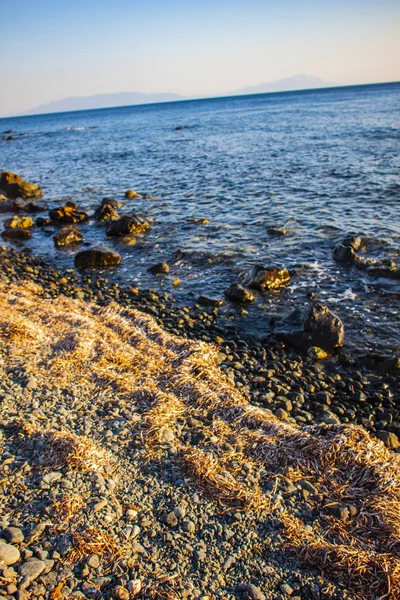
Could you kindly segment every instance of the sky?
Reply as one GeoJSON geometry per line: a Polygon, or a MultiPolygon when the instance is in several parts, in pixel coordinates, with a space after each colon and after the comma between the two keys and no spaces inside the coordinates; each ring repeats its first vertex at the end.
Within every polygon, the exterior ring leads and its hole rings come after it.
{"type": "Polygon", "coordinates": [[[171,92],[192,97],[224,94],[237,89],[303,73],[321,78],[329,83],[348,84],[400,81],[400,0],[0,0],[0,78],[2,82],[0,98],[0,115],[17,114],[41,104],[71,96],[84,96],[125,91],[148,92],[171,92]]]}

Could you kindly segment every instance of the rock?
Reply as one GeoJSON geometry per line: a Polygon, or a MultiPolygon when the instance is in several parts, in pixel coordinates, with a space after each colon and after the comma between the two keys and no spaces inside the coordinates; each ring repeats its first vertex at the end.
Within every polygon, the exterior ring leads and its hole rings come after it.
{"type": "Polygon", "coordinates": [[[94,554],[92,554],[88,559],[86,564],[91,568],[93,569],[97,569],[100,565],[100,559],[98,555],[94,554]]]}
{"type": "Polygon", "coordinates": [[[125,195],[125,198],[130,199],[136,198],[140,198],[142,197],[141,194],[138,193],[131,189],[130,189],[126,191],[124,195],[125,195]]]}
{"type": "MultiPolygon", "coordinates": [[[[25,579],[28,584],[35,579],[43,572],[46,567],[46,563],[45,562],[35,558],[32,558],[25,562],[19,567],[19,573],[22,578],[25,579]]],[[[26,585],[23,587],[27,587],[26,585]]]]}
{"type": "Polygon", "coordinates": [[[127,582],[127,588],[131,595],[134,596],[138,594],[141,590],[142,585],[140,579],[134,579],[127,582]]]}
{"type": "Polygon", "coordinates": [[[249,303],[254,301],[255,297],[253,293],[245,288],[239,284],[233,284],[226,290],[225,294],[228,299],[234,302],[243,303],[249,303]]]}
{"type": "Polygon", "coordinates": [[[36,225],[40,227],[42,227],[47,226],[51,224],[51,219],[46,218],[42,217],[38,217],[36,220],[36,225]]]}
{"type": "Polygon", "coordinates": [[[399,448],[400,446],[400,442],[398,437],[395,433],[386,431],[381,431],[377,433],[377,437],[384,442],[385,445],[390,449],[394,450],[399,448]]]}
{"type": "Polygon", "coordinates": [[[116,209],[122,207],[122,203],[110,198],[104,198],[102,201],[101,206],[95,211],[94,216],[95,219],[102,222],[107,221],[117,221],[120,217],[116,209]]]}
{"type": "Polygon", "coordinates": [[[303,327],[306,339],[308,339],[311,345],[317,346],[328,352],[343,346],[344,340],[344,325],[340,318],[325,305],[317,303],[310,310],[304,322],[303,327]]]}
{"type": "Polygon", "coordinates": [[[20,558],[20,553],[18,549],[12,545],[4,543],[5,542],[0,542],[0,561],[7,565],[11,565],[17,562],[20,558]]]}
{"type": "Polygon", "coordinates": [[[185,509],[183,507],[179,506],[178,506],[174,508],[173,511],[175,515],[178,519],[182,519],[185,517],[186,513],[185,509]]]}
{"type": "Polygon", "coordinates": [[[236,562],[236,561],[235,557],[231,556],[228,556],[226,560],[224,561],[223,566],[222,568],[225,573],[229,571],[229,570],[236,562]]]}
{"type": "Polygon", "coordinates": [[[78,210],[76,204],[72,202],[65,202],[67,203],[63,206],[49,211],[50,218],[54,221],[67,224],[72,224],[84,221],[88,219],[88,215],[84,212],[78,210]]]}
{"type": "Polygon", "coordinates": [[[194,533],[196,528],[194,522],[189,520],[187,520],[182,523],[182,530],[188,533],[194,533]]]}
{"type": "Polygon", "coordinates": [[[169,273],[170,269],[169,265],[165,262],[160,262],[149,268],[148,271],[154,275],[162,274],[166,274],[169,273]]]}
{"type": "Polygon", "coordinates": [[[333,256],[336,261],[346,263],[353,262],[357,260],[357,256],[356,252],[361,248],[362,244],[362,239],[357,236],[346,236],[340,243],[336,245],[333,251],[333,256]]]}
{"type": "Polygon", "coordinates": [[[112,237],[118,237],[123,235],[132,234],[137,234],[144,233],[150,229],[150,223],[146,220],[136,215],[130,216],[127,215],[122,217],[116,221],[113,221],[107,229],[107,236],[112,237]]]}
{"type": "Polygon", "coordinates": [[[344,342],[344,326],[340,318],[325,305],[318,303],[311,307],[305,315],[301,311],[297,310],[278,323],[275,332],[276,337],[285,341],[300,349],[306,350],[313,346],[316,346],[326,352],[330,352],[342,346],[344,342]]]}
{"type": "Polygon", "coordinates": [[[285,583],[284,583],[280,585],[280,591],[286,596],[291,596],[293,593],[293,589],[289,584],[285,583]]]}
{"type": "Polygon", "coordinates": [[[10,228],[5,230],[1,234],[4,239],[9,240],[17,240],[24,241],[29,239],[33,236],[32,235],[29,229],[10,228]]]}
{"type": "Polygon", "coordinates": [[[42,481],[45,484],[50,485],[60,480],[63,476],[62,472],[58,471],[54,471],[48,473],[43,476],[42,481]]]}
{"type": "Polygon", "coordinates": [[[21,529],[14,527],[7,527],[7,528],[3,530],[3,535],[6,539],[6,540],[12,544],[18,544],[23,542],[24,538],[24,536],[21,530],[21,529]]]}
{"type": "Polygon", "coordinates": [[[225,300],[221,299],[215,299],[204,296],[199,296],[196,301],[199,304],[204,306],[215,307],[219,307],[224,305],[225,304],[225,300]]]}
{"type": "Polygon", "coordinates": [[[178,522],[178,518],[177,517],[173,511],[163,515],[162,520],[165,524],[172,528],[177,526],[178,522]]]}
{"type": "Polygon", "coordinates": [[[14,199],[20,197],[24,199],[33,198],[42,198],[42,190],[38,185],[26,181],[21,177],[13,173],[4,171],[0,173],[0,190],[2,190],[8,198],[14,199]]]}
{"type": "Polygon", "coordinates": [[[393,357],[383,361],[380,367],[383,372],[388,374],[391,375],[399,375],[400,373],[400,357],[393,357]]]}
{"type": "Polygon", "coordinates": [[[74,263],[76,267],[80,269],[91,268],[107,268],[119,265],[122,259],[120,255],[112,249],[105,246],[98,246],[98,247],[78,252],[75,257],[74,263]]]}
{"type": "Polygon", "coordinates": [[[269,227],[267,231],[271,235],[279,236],[283,236],[287,234],[288,232],[288,230],[284,227],[269,227]]]}
{"type": "Polygon", "coordinates": [[[326,351],[316,346],[312,346],[314,347],[309,348],[307,352],[307,354],[311,359],[316,360],[322,360],[328,357],[328,355],[326,351]]]}
{"type": "Polygon", "coordinates": [[[334,502],[324,506],[325,511],[329,513],[329,514],[342,521],[346,521],[349,519],[350,513],[347,507],[342,505],[338,502],[334,502]]]}
{"type": "Polygon", "coordinates": [[[34,222],[31,217],[21,216],[14,216],[10,219],[6,220],[4,224],[6,228],[15,228],[24,229],[29,228],[34,226],[34,222]]]}
{"type": "Polygon", "coordinates": [[[290,274],[286,268],[269,267],[265,267],[261,265],[256,265],[249,270],[243,271],[239,274],[239,278],[242,284],[254,289],[261,291],[268,290],[277,290],[288,285],[290,278],[290,274]]]}
{"type": "Polygon", "coordinates": [[[266,600],[266,596],[263,594],[259,588],[252,584],[240,584],[237,589],[243,599],[244,600],[266,600]]]}
{"type": "Polygon", "coordinates": [[[75,244],[81,243],[83,239],[83,235],[82,234],[75,225],[71,225],[62,228],[57,234],[53,237],[54,243],[57,248],[69,246],[75,244]]]}
{"type": "Polygon", "coordinates": [[[129,591],[125,588],[121,586],[116,586],[113,593],[115,598],[119,600],[129,600],[130,596],[130,595],[129,591]]]}
{"type": "Polygon", "coordinates": [[[46,210],[49,208],[45,205],[40,205],[34,202],[27,202],[24,209],[26,212],[33,213],[41,212],[46,210]]]}

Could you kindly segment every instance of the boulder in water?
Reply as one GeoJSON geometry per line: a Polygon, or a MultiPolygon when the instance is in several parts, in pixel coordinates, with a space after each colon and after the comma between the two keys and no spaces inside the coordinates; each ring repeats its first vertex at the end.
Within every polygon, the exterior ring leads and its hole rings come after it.
{"type": "Polygon", "coordinates": [[[120,255],[112,249],[106,246],[98,246],[98,247],[78,252],[75,257],[74,263],[77,268],[81,269],[92,268],[99,269],[113,267],[119,265],[122,259],[120,255]]]}
{"type": "Polygon", "coordinates": [[[51,220],[49,218],[39,217],[36,220],[36,225],[40,227],[42,227],[47,226],[51,224],[51,220]]]}
{"type": "Polygon", "coordinates": [[[138,193],[131,189],[130,189],[125,192],[125,198],[129,199],[140,198],[142,197],[141,194],[138,193]]]}
{"type": "Polygon", "coordinates": [[[121,217],[116,210],[121,207],[122,203],[110,198],[104,198],[99,208],[95,211],[94,218],[97,220],[102,222],[107,221],[116,221],[121,217]]]}
{"type": "Polygon", "coordinates": [[[75,225],[70,225],[62,228],[53,238],[55,246],[58,248],[69,246],[74,244],[81,243],[83,239],[83,235],[82,234],[75,225]]]}
{"type": "Polygon", "coordinates": [[[325,305],[318,303],[309,308],[305,316],[298,310],[295,311],[279,323],[275,331],[276,336],[303,350],[308,350],[312,347],[317,347],[327,352],[331,352],[343,346],[344,340],[344,325],[340,318],[325,305]]]}
{"type": "Polygon", "coordinates": [[[147,220],[140,217],[136,215],[126,215],[115,221],[113,221],[107,229],[107,236],[112,237],[118,237],[123,235],[132,234],[137,234],[144,233],[149,230],[150,224],[147,220]]]}
{"type": "Polygon", "coordinates": [[[15,240],[24,241],[30,239],[32,236],[31,231],[28,229],[14,228],[8,228],[3,231],[1,235],[4,239],[9,240],[15,240]]]}
{"type": "Polygon", "coordinates": [[[13,173],[4,171],[0,173],[0,190],[2,190],[8,198],[13,199],[20,197],[24,199],[35,198],[42,198],[42,189],[36,184],[25,181],[23,178],[13,173]]]}
{"type": "Polygon", "coordinates": [[[269,290],[278,290],[283,287],[287,286],[290,280],[290,274],[286,268],[272,267],[265,267],[262,265],[256,265],[248,270],[241,272],[239,278],[242,284],[256,290],[262,291],[266,289],[269,290]]]}
{"type": "Polygon", "coordinates": [[[362,238],[358,236],[354,236],[348,235],[338,244],[334,247],[333,254],[334,259],[338,262],[347,263],[353,262],[357,260],[357,256],[356,252],[361,248],[362,244],[362,238]]]}
{"type": "Polygon", "coordinates": [[[241,303],[249,303],[254,301],[255,297],[253,293],[238,283],[233,284],[226,290],[225,294],[228,299],[234,302],[241,303]]]}
{"type": "Polygon", "coordinates": [[[147,270],[154,275],[165,274],[169,273],[170,269],[169,265],[165,262],[161,262],[159,263],[154,265],[147,270]]]}
{"type": "Polygon", "coordinates": [[[88,219],[88,215],[84,212],[79,210],[74,202],[68,202],[63,206],[49,211],[50,218],[54,221],[67,224],[72,224],[84,221],[88,219]]]}
{"type": "Polygon", "coordinates": [[[6,228],[11,228],[26,229],[34,226],[34,222],[31,217],[21,216],[14,216],[10,219],[6,220],[4,224],[6,228]]]}

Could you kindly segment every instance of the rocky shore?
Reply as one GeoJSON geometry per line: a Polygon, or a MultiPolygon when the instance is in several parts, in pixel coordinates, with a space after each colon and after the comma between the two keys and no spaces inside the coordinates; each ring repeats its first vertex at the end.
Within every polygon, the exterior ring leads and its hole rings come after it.
{"type": "Polygon", "coordinates": [[[28,252],[1,248],[1,429],[2,515],[0,541],[0,598],[133,598],[320,599],[398,597],[398,557],[392,540],[398,527],[397,507],[400,500],[399,463],[393,452],[362,430],[340,425],[359,423],[394,451],[398,445],[397,412],[398,376],[391,374],[295,352],[281,342],[251,342],[215,325],[217,307],[177,308],[171,298],[148,290],[122,289],[101,275],[60,272],[28,252]]]}
{"type": "MultiPolygon", "coordinates": [[[[400,559],[398,550],[400,491],[398,400],[400,396],[399,358],[377,356],[359,363],[341,350],[345,334],[342,320],[322,303],[311,303],[305,314],[294,315],[266,339],[249,338],[218,318],[222,300],[201,296],[191,306],[178,306],[169,293],[120,285],[96,269],[119,264],[120,256],[106,248],[84,248],[75,255],[75,269],[57,269],[29,250],[3,246],[0,255],[0,598],[38,599],[80,598],[226,600],[371,600],[400,598],[400,559]]],[[[7,194],[0,206],[16,214],[5,223],[5,240],[28,239],[41,192],[39,187],[3,172],[0,186],[7,194]]],[[[226,297],[244,308],[260,290],[276,290],[289,284],[289,271],[256,265],[227,290],[226,297]]],[[[108,222],[108,235],[130,238],[146,233],[151,223],[137,216],[119,217],[117,201],[105,198],[94,218],[108,222]]],[[[61,226],[53,241],[57,247],[83,242],[77,225],[88,216],[69,201],[48,215],[61,226]]],[[[336,259],[356,262],[359,269],[377,268],[356,255],[361,245],[349,239],[336,251],[336,259]]],[[[155,276],[169,272],[166,262],[152,266],[155,276]]],[[[37,217],[36,226],[46,226],[47,217],[37,217]]],[[[395,266],[383,265],[393,276],[395,266]]]]}

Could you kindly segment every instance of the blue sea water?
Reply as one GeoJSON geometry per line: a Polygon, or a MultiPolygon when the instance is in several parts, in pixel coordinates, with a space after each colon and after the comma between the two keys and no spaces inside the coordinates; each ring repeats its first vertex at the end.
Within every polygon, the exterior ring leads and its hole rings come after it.
{"type": "MultiPolygon", "coordinates": [[[[400,345],[399,327],[400,281],[368,277],[364,272],[333,262],[332,248],[345,233],[356,233],[367,239],[367,256],[399,260],[400,240],[400,83],[386,84],[202,100],[23,117],[0,120],[0,131],[15,130],[15,141],[0,141],[0,169],[13,171],[41,185],[51,207],[66,197],[74,199],[83,209],[94,210],[105,196],[122,199],[124,190],[133,188],[145,197],[127,201],[122,213],[135,213],[153,219],[152,231],[129,248],[118,241],[107,241],[123,255],[122,265],[110,277],[143,287],[162,288],[176,297],[178,302],[192,302],[200,294],[219,298],[248,264],[283,265],[295,271],[288,289],[278,294],[261,294],[245,316],[229,304],[222,313],[248,332],[263,334],[271,331],[271,319],[310,304],[310,294],[330,305],[345,321],[348,345],[365,349],[392,349],[400,345]],[[161,280],[148,273],[147,268],[164,259],[173,267],[169,275],[161,280]],[[282,237],[268,234],[270,226],[287,226],[289,233],[282,237]],[[177,277],[182,281],[178,288],[171,284],[177,277]],[[176,260],[177,249],[183,251],[184,257],[176,260]]],[[[28,245],[63,267],[72,267],[75,250],[55,251],[52,239],[53,232],[36,229],[28,245]]],[[[105,240],[105,229],[91,221],[81,226],[86,241],[95,242],[105,240]]]]}

